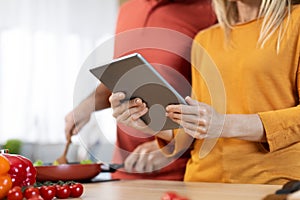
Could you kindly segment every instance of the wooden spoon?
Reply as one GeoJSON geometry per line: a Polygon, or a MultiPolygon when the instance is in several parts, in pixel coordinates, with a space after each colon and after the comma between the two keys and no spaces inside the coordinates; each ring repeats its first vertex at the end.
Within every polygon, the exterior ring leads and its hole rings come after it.
{"type": "Polygon", "coordinates": [[[68,139],[66,144],[65,147],[63,154],[53,162],[56,164],[66,164],[68,163],[67,156],[68,150],[71,143],[71,139],[68,139]]]}

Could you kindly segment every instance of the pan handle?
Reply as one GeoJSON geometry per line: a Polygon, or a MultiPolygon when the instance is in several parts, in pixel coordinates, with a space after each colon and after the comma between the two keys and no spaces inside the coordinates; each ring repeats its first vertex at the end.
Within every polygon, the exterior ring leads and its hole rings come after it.
{"type": "Polygon", "coordinates": [[[101,167],[101,172],[108,172],[112,173],[116,171],[116,170],[124,167],[124,166],[123,162],[122,164],[102,164],[101,167]]]}

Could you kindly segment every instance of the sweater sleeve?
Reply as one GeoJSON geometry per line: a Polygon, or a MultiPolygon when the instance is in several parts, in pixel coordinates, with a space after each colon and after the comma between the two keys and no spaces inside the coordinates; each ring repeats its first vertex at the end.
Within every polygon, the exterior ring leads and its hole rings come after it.
{"type": "Polygon", "coordinates": [[[258,113],[262,121],[265,130],[267,141],[269,147],[269,151],[272,152],[289,146],[300,141],[300,106],[296,106],[296,107],[285,109],[258,113]]]}
{"type": "MultiPolygon", "coordinates": [[[[280,149],[285,148],[295,143],[300,142],[300,106],[298,102],[298,105],[294,107],[278,110],[263,112],[258,113],[262,121],[265,130],[268,147],[268,151],[272,152],[280,149]]],[[[299,102],[300,96],[300,70],[299,72],[300,64],[300,36],[298,42],[297,53],[297,58],[299,60],[295,63],[298,63],[297,72],[297,86],[298,100],[299,102]]]]}

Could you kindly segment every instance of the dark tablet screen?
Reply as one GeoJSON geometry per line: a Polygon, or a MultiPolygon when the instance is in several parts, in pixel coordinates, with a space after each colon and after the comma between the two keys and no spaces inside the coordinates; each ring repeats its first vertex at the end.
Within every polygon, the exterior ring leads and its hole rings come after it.
{"type": "Polygon", "coordinates": [[[165,116],[165,107],[170,104],[186,104],[184,99],[153,67],[153,66],[146,61],[140,54],[136,53],[113,60],[105,65],[99,66],[90,70],[92,74],[96,76],[105,86],[113,92],[124,92],[126,95],[126,99],[132,99],[138,97],[142,99],[147,105],[149,109],[148,113],[142,117],[142,120],[151,128],[156,131],[179,128],[179,125],[165,116]]]}

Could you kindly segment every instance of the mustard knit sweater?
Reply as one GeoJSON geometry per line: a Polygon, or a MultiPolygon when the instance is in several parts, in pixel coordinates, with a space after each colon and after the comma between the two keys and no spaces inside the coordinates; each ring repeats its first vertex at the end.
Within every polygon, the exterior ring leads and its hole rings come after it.
{"type": "MultiPolygon", "coordinates": [[[[217,25],[200,32],[195,38],[192,51],[192,96],[199,101],[211,104],[218,112],[230,114],[259,114],[265,130],[267,143],[252,142],[243,140],[219,138],[211,152],[204,158],[199,159],[199,151],[204,140],[195,140],[192,144],[191,159],[188,161],[184,181],[196,181],[242,183],[282,184],[291,179],[300,179],[300,110],[299,103],[300,81],[299,63],[300,49],[300,7],[295,7],[291,14],[287,29],[280,44],[279,53],[276,49],[278,36],[278,29],[261,49],[257,43],[262,21],[261,19],[234,26],[231,35],[230,43],[226,43],[223,30],[217,25]],[[208,64],[203,57],[203,53],[214,62],[215,66],[208,64]]],[[[180,150],[180,147],[185,145],[185,134],[180,131],[182,136],[176,138],[172,154],[180,150]]],[[[285,18],[283,30],[287,22],[285,18]]]]}

